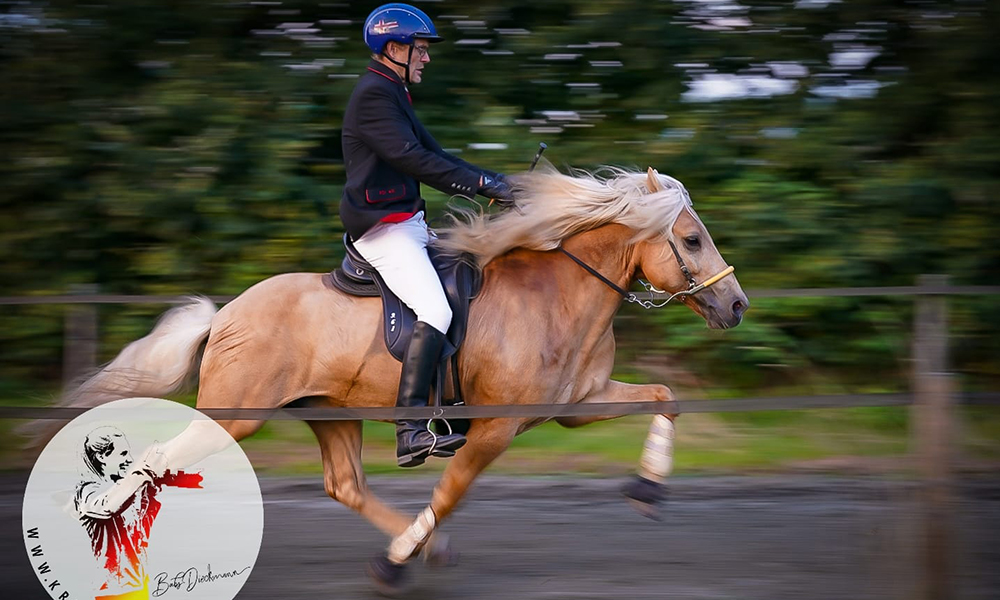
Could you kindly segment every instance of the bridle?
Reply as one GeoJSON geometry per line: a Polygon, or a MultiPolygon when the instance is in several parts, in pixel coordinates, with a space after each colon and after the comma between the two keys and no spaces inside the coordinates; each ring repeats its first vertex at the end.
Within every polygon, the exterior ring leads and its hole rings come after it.
{"type": "MultiPolygon", "coordinates": [[[[674,299],[680,297],[693,295],[711,286],[734,271],[735,267],[729,266],[700,284],[698,284],[681,257],[675,245],[672,240],[667,240],[681,271],[688,283],[688,289],[672,294],[663,301],[658,303],[648,300],[639,299],[635,294],[622,288],[582,260],[560,246],[558,250],[574,261],[581,267],[619,294],[627,302],[637,304],[647,309],[660,308],[664,306],[674,299]]],[[[644,287],[647,292],[661,294],[666,294],[666,291],[658,289],[649,282],[639,279],[639,283],[644,287]]]]}
{"type": "MultiPolygon", "coordinates": [[[[735,267],[729,266],[699,285],[681,257],[673,241],[668,239],[670,247],[682,273],[685,277],[688,284],[688,289],[672,294],[661,302],[657,303],[650,300],[639,299],[635,294],[622,288],[582,260],[560,246],[558,250],[574,261],[581,267],[619,294],[625,301],[639,305],[646,309],[661,308],[677,297],[693,295],[711,286],[734,271],[735,267]]],[[[530,172],[534,170],[542,154],[547,148],[546,143],[540,143],[539,148],[528,170],[530,172]]],[[[639,278],[640,283],[648,293],[666,294],[666,291],[658,289],[650,283],[639,278]]],[[[521,211],[512,201],[506,208],[513,207],[520,213],[521,211]]],[[[495,201],[491,200],[490,205],[495,201]]]]}

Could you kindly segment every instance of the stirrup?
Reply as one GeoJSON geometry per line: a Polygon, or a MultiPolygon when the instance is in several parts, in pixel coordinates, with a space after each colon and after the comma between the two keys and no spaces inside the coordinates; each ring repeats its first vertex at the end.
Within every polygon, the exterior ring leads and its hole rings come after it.
{"type": "Polygon", "coordinates": [[[427,422],[427,429],[435,438],[430,451],[432,456],[443,458],[449,458],[454,456],[456,451],[463,446],[467,441],[464,434],[455,432],[447,419],[443,418],[444,411],[439,408],[427,422]],[[442,422],[447,429],[447,433],[438,436],[433,429],[433,424],[436,420],[442,422]],[[438,439],[458,435],[459,437],[445,447],[437,447],[438,439]]]}

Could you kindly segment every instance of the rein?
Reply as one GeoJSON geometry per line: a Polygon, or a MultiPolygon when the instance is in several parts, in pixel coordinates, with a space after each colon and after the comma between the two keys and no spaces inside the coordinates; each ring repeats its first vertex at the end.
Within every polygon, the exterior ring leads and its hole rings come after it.
{"type": "MultiPolygon", "coordinates": [[[[640,299],[633,293],[622,288],[604,276],[599,272],[579,258],[561,246],[557,249],[564,254],[585,270],[617,293],[627,302],[637,304],[647,309],[663,307],[676,297],[693,295],[711,286],[726,276],[734,272],[735,267],[729,266],[702,283],[698,284],[678,252],[673,242],[668,240],[677,262],[689,285],[689,289],[672,294],[665,300],[659,303],[640,299]]],[[[658,289],[650,283],[639,279],[640,284],[644,287],[647,292],[666,294],[666,291],[658,289]]]]}

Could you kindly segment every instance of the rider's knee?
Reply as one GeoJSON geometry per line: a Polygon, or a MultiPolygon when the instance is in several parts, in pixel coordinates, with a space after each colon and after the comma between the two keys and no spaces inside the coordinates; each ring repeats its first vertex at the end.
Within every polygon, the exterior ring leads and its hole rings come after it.
{"type": "Polygon", "coordinates": [[[447,333],[453,317],[453,313],[450,307],[446,303],[442,306],[437,306],[427,309],[418,318],[432,326],[439,331],[443,333],[447,333]]]}

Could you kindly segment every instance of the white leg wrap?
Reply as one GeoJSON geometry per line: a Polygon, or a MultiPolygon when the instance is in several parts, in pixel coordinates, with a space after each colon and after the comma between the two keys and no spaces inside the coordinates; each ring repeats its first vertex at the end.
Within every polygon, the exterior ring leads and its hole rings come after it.
{"type": "Polygon", "coordinates": [[[672,471],[673,457],[673,448],[675,431],[673,421],[663,415],[656,415],[651,424],[641,457],[639,469],[639,475],[654,482],[663,483],[672,471]]]}
{"type": "Polygon", "coordinates": [[[387,554],[390,561],[396,564],[401,564],[413,557],[428,540],[436,525],[436,518],[431,508],[427,506],[416,518],[405,531],[391,541],[387,554]]]}

